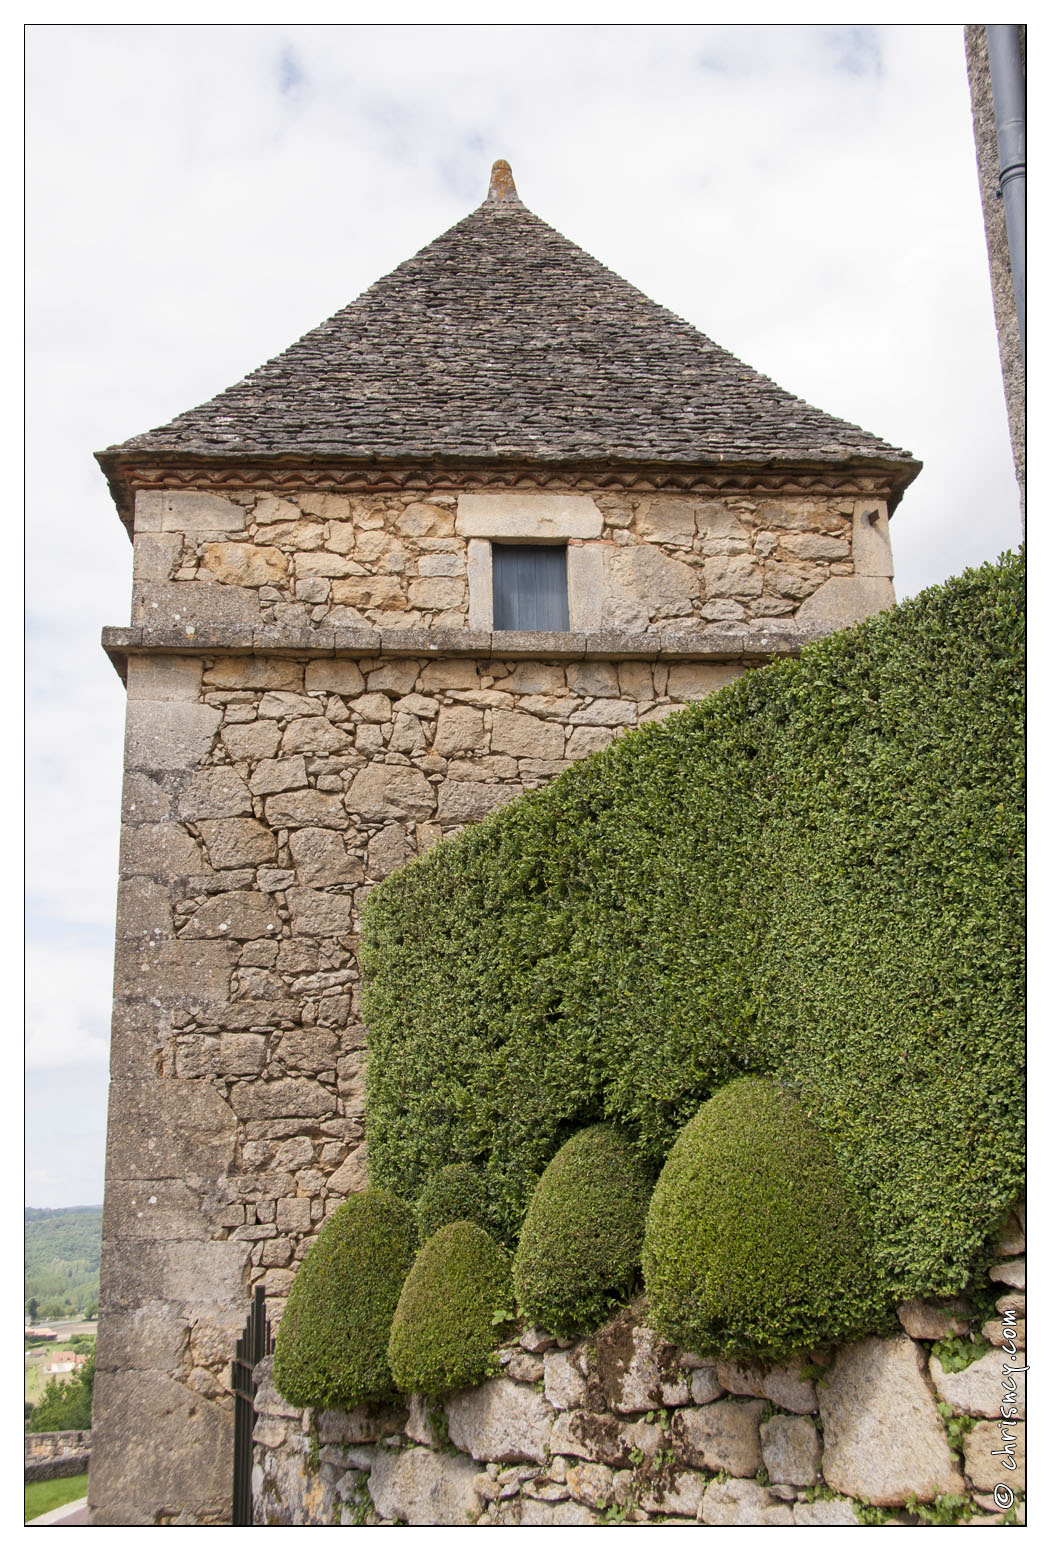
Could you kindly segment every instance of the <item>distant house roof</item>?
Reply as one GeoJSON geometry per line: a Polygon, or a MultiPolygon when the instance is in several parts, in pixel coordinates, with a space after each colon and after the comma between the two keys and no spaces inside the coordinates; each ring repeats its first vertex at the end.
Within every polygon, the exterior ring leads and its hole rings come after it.
{"type": "Polygon", "coordinates": [[[88,1360],[87,1355],[69,1350],[57,1350],[49,1354],[48,1362],[43,1365],[43,1371],[73,1370],[77,1367],[85,1365],[88,1360]]]}
{"type": "Polygon", "coordinates": [[[288,349],[204,404],[98,455],[110,478],[127,455],[190,460],[461,460],[648,464],[823,464],[874,460],[893,469],[898,493],[920,468],[911,455],[796,398],[618,277],[531,212],[518,198],[506,163],[495,164],[489,196],[481,206],[288,349]]]}

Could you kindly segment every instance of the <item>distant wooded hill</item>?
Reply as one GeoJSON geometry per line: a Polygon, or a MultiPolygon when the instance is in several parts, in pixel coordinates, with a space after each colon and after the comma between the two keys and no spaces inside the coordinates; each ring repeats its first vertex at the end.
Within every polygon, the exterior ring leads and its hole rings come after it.
{"type": "Polygon", "coordinates": [[[42,1320],[95,1316],[98,1304],[102,1209],[99,1205],[59,1209],[25,1209],[25,1308],[31,1318],[42,1320]]]}

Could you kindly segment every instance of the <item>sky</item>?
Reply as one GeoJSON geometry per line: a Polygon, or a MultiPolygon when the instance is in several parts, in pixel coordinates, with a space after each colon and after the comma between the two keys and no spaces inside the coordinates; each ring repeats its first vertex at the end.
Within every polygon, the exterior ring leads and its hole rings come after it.
{"type": "Polygon", "coordinates": [[[534,212],[616,272],[791,392],[914,453],[925,465],[891,522],[899,599],[1019,545],[1021,525],[999,369],[960,26],[514,26],[30,25],[27,34],[27,1100],[26,1204],[51,1207],[101,1202],[124,706],[123,687],[98,644],[101,627],[129,621],[132,552],[92,452],[160,424],[241,379],[479,205],[495,158],[510,160],[520,196],[534,212]]]}

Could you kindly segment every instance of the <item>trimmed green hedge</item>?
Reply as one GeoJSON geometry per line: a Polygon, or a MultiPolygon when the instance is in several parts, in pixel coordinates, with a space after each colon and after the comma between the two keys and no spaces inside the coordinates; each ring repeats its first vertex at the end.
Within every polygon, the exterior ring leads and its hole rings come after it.
{"type": "Polygon", "coordinates": [[[881,1299],[874,1284],[872,1247],[862,1227],[862,1218],[820,1133],[793,1096],[769,1079],[743,1078],[730,1083],[702,1106],[676,1140],[655,1188],[646,1221],[643,1268],[655,1329],[693,1352],[777,1359],[824,1342],[849,1340],[877,1330],[893,1318],[893,1308],[881,1299]]]}
{"type": "Polygon", "coordinates": [[[640,729],[389,877],[371,893],[364,922],[365,1016],[370,1028],[367,1119],[371,1178],[413,1199],[448,1161],[479,1165],[504,1235],[515,1236],[543,1168],[572,1133],[603,1118],[623,1127],[657,1168],[699,1103],[739,1074],[774,1073],[800,1095],[868,1216],[879,1272],[895,1297],[950,1293],[962,1287],[986,1233],[1018,1193],[1022,1178],[1023,565],[1009,556],[742,679],[664,722],[640,729]]]}
{"type": "Polygon", "coordinates": [[[425,1242],[442,1228],[451,1223],[466,1220],[474,1222],[487,1229],[491,1226],[491,1216],[485,1200],[484,1183],[477,1169],[467,1164],[452,1164],[445,1167],[428,1182],[415,1207],[421,1244],[425,1242]]]}
{"type": "Polygon", "coordinates": [[[424,1244],[404,1284],[391,1329],[388,1353],[393,1378],[402,1392],[437,1396],[480,1383],[488,1374],[502,1324],[509,1320],[512,1297],[510,1260],[506,1252],[476,1222],[460,1221],[446,1225],[424,1244]]]}
{"type": "Polygon", "coordinates": [[[386,1354],[390,1330],[400,1293],[416,1252],[416,1229],[411,1211],[387,1190],[369,1189],[346,1200],[327,1221],[296,1274],[280,1324],[275,1351],[273,1377],[278,1392],[294,1406],[345,1407],[386,1399],[395,1392],[386,1354]]]}
{"type": "Polygon", "coordinates": [[[625,1138],[610,1126],[602,1124],[586,1128],[566,1142],[544,1170],[528,1209],[514,1261],[514,1285],[519,1307],[527,1319],[561,1337],[597,1326],[613,1304],[629,1295],[639,1267],[644,1226],[652,1182],[625,1138]]]}

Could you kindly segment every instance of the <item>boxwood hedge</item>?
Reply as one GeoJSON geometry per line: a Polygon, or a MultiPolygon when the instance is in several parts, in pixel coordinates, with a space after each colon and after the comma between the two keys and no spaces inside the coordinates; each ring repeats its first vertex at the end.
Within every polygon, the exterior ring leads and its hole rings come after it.
{"type": "Polygon", "coordinates": [[[542,1174],[526,1215],[514,1260],[514,1286],[519,1307],[526,1319],[562,1337],[596,1327],[613,1304],[629,1296],[639,1269],[646,1213],[653,1182],[625,1137],[612,1126],[601,1124],[585,1128],[563,1145],[542,1174]]]}
{"type": "Polygon", "coordinates": [[[411,1211],[387,1190],[369,1189],[346,1200],[325,1224],[296,1274],[279,1327],[274,1360],[274,1384],[287,1401],[298,1406],[350,1407],[391,1397],[395,1389],[387,1359],[388,1338],[399,1297],[416,1252],[416,1227],[411,1211]]]}
{"type": "Polygon", "coordinates": [[[642,1259],[653,1324],[658,1331],[694,1352],[775,1359],[825,1342],[851,1340],[893,1321],[893,1306],[879,1295],[863,1214],[842,1177],[825,1140],[800,1105],[779,1083],[765,1078],[739,1078],[706,1102],[677,1138],[655,1188],[647,1217],[642,1259]]]}
{"type": "Polygon", "coordinates": [[[388,1352],[392,1374],[399,1390],[436,1396],[480,1383],[490,1371],[494,1350],[510,1317],[512,1299],[511,1262],[505,1250],[479,1225],[468,1220],[447,1224],[424,1244],[404,1284],[391,1329],[388,1352]]]}
{"type": "Polygon", "coordinates": [[[467,1164],[448,1164],[431,1178],[416,1203],[416,1214],[421,1244],[425,1242],[449,1223],[468,1220],[488,1229],[491,1225],[491,1215],[485,1199],[485,1183],[478,1170],[467,1164]]]}
{"type": "Polygon", "coordinates": [[[1008,556],[749,675],[658,725],[645,726],[394,874],[371,893],[364,922],[365,1013],[370,1029],[368,1126],[371,1177],[413,1199],[446,1162],[479,1166],[505,1233],[515,1235],[542,1169],[572,1132],[603,1118],[622,1126],[657,1167],[700,1102],[739,1074],[776,1074],[800,1096],[868,1217],[880,1277],[893,1296],[950,1293],[962,1286],[986,1234],[1021,1186],[1023,647],[1024,576],[1021,556],[1008,556]]]}

